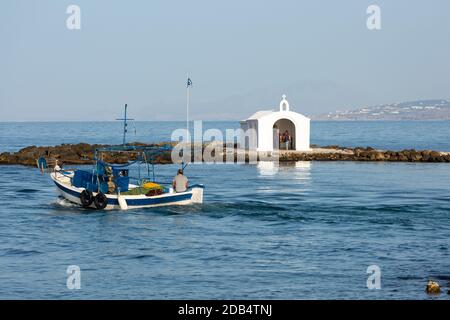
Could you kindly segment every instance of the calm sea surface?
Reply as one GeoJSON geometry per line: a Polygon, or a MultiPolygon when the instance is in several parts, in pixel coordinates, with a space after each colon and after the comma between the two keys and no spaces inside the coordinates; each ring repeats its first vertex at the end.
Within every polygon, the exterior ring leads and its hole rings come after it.
{"type": "MultiPolygon", "coordinates": [[[[429,163],[300,162],[276,167],[271,162],[252,165],[230,164],[223,165],[201,164],[188,166],[186,173],[192,182],[206,184],[204,205],[154,208],[107,213],[81,209],[57,197],[50,179],[33,168],[0,165],[0,298],[51,299],[141,298],[146,299],[182,298],[267,299],[429,299],[424,291],[427,279],[437,280],[446,291],[435,299],[447,299],[450,283],[450,165],[429,163]],[[66,285],[68,265],[78,265],[81,270],[81,290],[69,290],[66,285]],[[367,290],[367,267],[375,264],[381,268],[381,290],[367,290]]],[[[450,150],[450,122],[312,122],[312,142],[318,144],[359,145],[395,149],[408,148],[450,150]]],[[[120,123],[0,123],[0,151],[14,151],[28,145],[49,145],[82,141],[92,143],[120,143],[120,123]]],[[[130,125],[130,140],[149,142],[169,140],[171,129],[182,125],[178,123],[138,123],[136,135],[130,125]]],[[[169,181],[177,168],[173,165],[159,166],[158,180],[169,181]]],[[[237,123],[205,123],[206,128],[223,129],[237,123]]]]}
{"type": "MultiPolygon", "coordinates": [[[[311,121],[311,143],[323,146],[328,145],[336,145],[354,147],[358,146],[380,148],[396,150],[407,149],[432,149],[442,151],[450,151],[450,121],[372,121],[337,122],[311,121]]],[[[9,151],[17,151],[22,148],[32,145],[54,145],[64,143],[80,143],[118,144],[122,143],[122,122],[62,122],[10,123],[0,122],[0,152],[9,151]]],[[[149,143],[153,142],[170,141],[173,130],[180,128],[185,128],[185,122],[129,122],[127,141],[136,141],[149,143]]],[[[219,129],[225,137],[225,129],[239,129],[239,122],[203,122],[203,130],[212,129],[219,129]]],[[[193,128],[192,122],[189,128],[193,128]]]]}

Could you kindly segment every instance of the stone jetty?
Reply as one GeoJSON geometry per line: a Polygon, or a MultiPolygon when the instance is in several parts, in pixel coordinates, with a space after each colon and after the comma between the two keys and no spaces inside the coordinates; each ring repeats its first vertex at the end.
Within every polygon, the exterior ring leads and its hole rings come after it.
{"type": "MultiPolygon", "coordinates": [[[[13,153],[6,152],[0,153],[0,165],[13,165],[36,166],[36,160],[40,157],[44,157],[50,159],[55,159],[62,163],[69,165],[85,165],[94,163],[94,157],[95,149],[99,148],[108,147],[108,145],[80,143],[78,144],[64,144],[56,146],[29,146],[13,153]]],[[[123,153],[105,153],[103,160],[111,163],[122,164],[127,163],[128,159],[134,160],[137,155],[130,153],[132,154],[127,155],[123,153]]],[[[163,164],[171,163],[170,153],[158,156],[155,162],[163,164]]],[[[147,146],[147,144],[137,143],[132,144],[138,146],[147,146]]],[[[157,146],[160,144],[154,144],[150,146],[157,146]]]]}
{"type": "MultiPolygon", "coordinates": [[[[413,150],[415,149],[397,151],[387,150],[379,150],[369,147],[363,147],[349,148],[337,146],[328,146],[322,147],[313,145],[311,151],[303,152],[298,151],[280,150],[278,156],[280,162],[307,161],[366,161],[379,162],[383,161],[388,162],[419,162],[450,163],[450,152],[443,152],[428,150],[413,150]]],[[[106,147],[106,145],[80,143],[78,144],[64,144],[56,146],[30,146],[13,153],[7,152],[0,153],[0,164],[7,165],[15,165],[36,166],[36,160],[40,157],[44,157],[58,160],[67,165],[75,165],[92,164],[94,161],[94,149],[102,147],[106,147]]],[[[129,158],[134,159],[135,155],[131,154],[126,155],[119,153],[109,153],[105,155],[104,160],[111,163],[126,163],[129,158]]],[[[164,164],[172,163],[170,151],[157,156],[155,163],[164,164]]],[[[257,154],[259,160],[273,159],[274,153],[269,154],[257,154]]],[[[148,146],[158,146],[167,145],[167,143],[153,144],[133,143],[133,145],[148,146]]],[[[234,152],[235,160],[237,157],[236,149],[232,148],[228,151],[234,152]]],[[[223,153],[224,159],[227,151],[219,148],[223,153]]],[[[249,159],[248,153],[245,158],[249,159]]]]}
{"type": "Polygon", "coordinates": [[[328,146],[326,147],[312,146],[312,151],[308,152],[286,151],[280,151],[280,161],[376,161],[399,162],[450,162],[450,152],[442,152],[430,150],[420,150],[410,149],[397,151],[389,150],[380,150],[369,147],[346,148],[337,146],[328,146]]]}

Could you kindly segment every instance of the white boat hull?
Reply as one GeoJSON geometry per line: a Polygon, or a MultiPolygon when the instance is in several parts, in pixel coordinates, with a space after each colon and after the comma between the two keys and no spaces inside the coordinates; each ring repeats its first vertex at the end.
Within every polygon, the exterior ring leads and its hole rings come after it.
{"type": "MultiPolygon", "coordinates": [[[[141,208],[176,205],[186,205],[196,203],[203,203],[203,185],[197,185],[190,188],[185,192],[178,193],[174,192],[153,196],[137,195],[120,195],[121,199],[119,199],[117,194],[105,194],[108,200],[107,205],[104,210],[113,210],[141,208]]],[[[70,179],[71,174],[63,174],[56,172],[50,173],[50,175],[56,186],[58,192],[62,197],[75,204],[82,205],[80,198],[80,194],[86,189],[72,186],[70,179]]],[[[93,202],[89,207],[95,209],[96,208],[93,202]]],[[[94,197],[97,193],[93,193],[94,197]]]]}

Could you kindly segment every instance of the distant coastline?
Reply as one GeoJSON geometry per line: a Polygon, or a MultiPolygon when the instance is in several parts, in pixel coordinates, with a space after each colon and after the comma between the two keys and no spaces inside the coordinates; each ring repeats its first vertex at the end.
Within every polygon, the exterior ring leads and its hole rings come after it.
{"type": "Polygon", "coordinates": [[[318,115],[311,115],[310,119],[317,121],[441,121],[450,120],[450,100],[419,100],[415,101],[387,104],[369,107],[364,107],[354,110],[337,111],[318,115]]]}
{"type": "MultiPolygon", "coordinates": [[[[339,110],[327,113],[317,114],[306,114],[313,121],[450,121],[450,100],[440,99],[432,100],[421,100],[405,102],[400,102],[375,106],[363,107],[351,110],[339,110]]],[[[39,120],[0,120],[0,123],[6,124],[11,123],[34,123],[38,124],[47,123],[116,123],[116,121],[111,119],[99,120],[49,120],[45,121],[39,120]]],[[[242,116],[235,119],[212,119],[202,120],[201,117],[197,117],[193,120],[200,120],[206,123],[240,123],[242,116]]],[[[136,123],[148,122],[157,123],[185,123],[185,119],[177,119],[171,120],[167,119],[161,120],[144,118],[143,120],[137,120],[136,123]]]]}

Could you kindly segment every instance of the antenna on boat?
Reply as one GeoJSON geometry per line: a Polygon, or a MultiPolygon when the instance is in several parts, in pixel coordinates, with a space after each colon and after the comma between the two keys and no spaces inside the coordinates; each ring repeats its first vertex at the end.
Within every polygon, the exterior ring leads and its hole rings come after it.
{"type": "Polygon", "coordinates": [[[123,133],[123,145],[127,144],[126,143],[127,124],[127,120],[133,120],[134,122],[134,119],[128,119],[127,116],[127,104],[125,104],[124,111],[124,118],[122,118],[116,119],[124,122],[123,133]]]}

